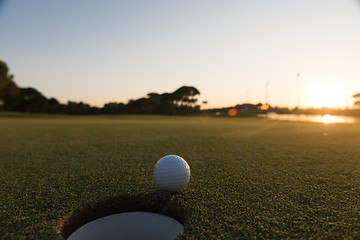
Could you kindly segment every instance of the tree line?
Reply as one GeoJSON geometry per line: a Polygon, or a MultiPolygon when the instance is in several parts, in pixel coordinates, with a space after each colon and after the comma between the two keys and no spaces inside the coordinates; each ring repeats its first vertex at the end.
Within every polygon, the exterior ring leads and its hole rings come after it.
{"type": "Polygon", "coordinates": [[[134,100],[132,99],[125,103],[112,102],[104,104],[102,108],[92,106],[86,103],[69,101],[65,104],[61,103],[55,98],[47,98],[35,88],[24,88],[18,87],[14,80],[14,76],[9,73],[9,68],[5,62],[0,61],[0,110],[5,111],[13,111],[33,113],[49,113],[72,114],[82,115],[97,114],[153,114],[176,115],[187,115],[200,113],[200,107],[197,103],[198,99],[195,97],[201,94],[199,90],[191,86],[182,86],[173,92],[160,94],[155,92],[147,94],[147,96],[134,100]]]}

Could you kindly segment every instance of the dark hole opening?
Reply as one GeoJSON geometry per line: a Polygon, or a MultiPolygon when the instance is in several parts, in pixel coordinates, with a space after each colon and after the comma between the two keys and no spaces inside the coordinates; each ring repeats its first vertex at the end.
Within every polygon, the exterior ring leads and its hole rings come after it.
{"type": "Polygon", "coordinates": [[[60,233],[65,240],[74,232],[82,226],[92,221],[109,215],[127,212],[150,212],[165,215],[176,220],[184,226],[185,226],[187,219],[187,212],[176,199],[176,193],[157,192],[150,194],[126,195],[127,196],[112,197],[89,204],[85,206],[82,206],[74,210],[70,215],[62,224],[60,228],[60,233]]]}

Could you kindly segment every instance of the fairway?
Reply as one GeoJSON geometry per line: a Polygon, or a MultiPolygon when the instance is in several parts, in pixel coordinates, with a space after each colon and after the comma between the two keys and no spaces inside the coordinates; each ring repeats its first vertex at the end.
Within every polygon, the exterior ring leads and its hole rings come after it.
{"type": "Polygon", "coordinates": [[[267,238],[271,239],[288,238],[341,238],[358,239],[360,235],[360,180],[360,124],[329,124],[298,122],[274,121],[264,119],[246,118],[173,117],[159,116],[105,116],[83,117],[47,115],[15,115],[0,115],[0,239],[61,239],[59,231],[62,220],[69,216],[74,209],[108,198],[155,193],[159,191],[153,180],[153,168],[160,158],[169,154],[179,155],[187,161],[191,169],[191,178],[187,187],[175,196],[176,201],[186,209],[188,215],[182,239],[246,239],[267,238]]]}

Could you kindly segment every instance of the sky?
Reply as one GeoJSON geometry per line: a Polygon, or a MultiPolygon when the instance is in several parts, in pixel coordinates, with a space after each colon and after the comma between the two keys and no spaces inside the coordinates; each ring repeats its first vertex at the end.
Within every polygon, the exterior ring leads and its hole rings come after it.
{"type": "Polygon", "coordinates": [[[69,101],[81,101],[100,107],[109,102],[124,102],[142,97],[151,92],[172,92],[183,85],[194,86],[202,93],[198,102],[207,101],[203,108],[227,107],[247,102],[256,104],[260,102],[280,107],[322,107],[352,107],[354,100],[351,96],[360,91],[360,0],[354,0],[210,0],[131,0],[125,1],[65,0],[59,1],[37,0],[20,0],[8,1],[0,0],[0,60],[6,62],[15,81],[21,87],[34,87],[47,97],[54,97],[63,103],[69,101]]]}

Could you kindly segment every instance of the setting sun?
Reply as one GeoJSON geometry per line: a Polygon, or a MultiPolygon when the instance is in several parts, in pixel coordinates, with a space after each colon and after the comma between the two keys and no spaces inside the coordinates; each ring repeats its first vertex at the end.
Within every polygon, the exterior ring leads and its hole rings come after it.
{"type": "Polygon", "coordinates": [[[309,96],[309,103],[311,107],[318,108],[326,107],[331,108],[336,108],[344,106],[344,100],[345,96],[344,89],[341,85],[335,82],[320,82],[316,84],[310,89],[309,96]]]}

